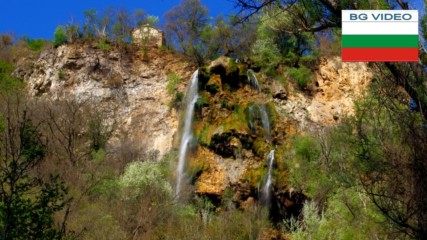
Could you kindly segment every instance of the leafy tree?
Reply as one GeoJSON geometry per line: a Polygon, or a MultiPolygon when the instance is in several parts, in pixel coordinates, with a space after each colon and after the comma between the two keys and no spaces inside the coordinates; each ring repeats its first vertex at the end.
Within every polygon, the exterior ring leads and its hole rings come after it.
{"type": "Polygon", "coordinates": [[[424,120],[421,114],[408,111],[408,106],[402,104],[401,100],[395,94],[398,90],[385,83],[376,83],[372,96],[360,104],[356,112],[356,120],[354,124],[354,130],[356,134],[356,160],[352,165],[358,172],[362,186],[375,205],[392,225],[403,233],[415,239],[424,239],[427,233],[427,165],[425,159],[427,155],[427,141],[424,120]],[[378,84],[385,84],[378,88],[378,84]]]}
{"type": "Polygon", "coordinates": [[[207,16],[207,9],[201,4],[200,0],[184,0],[180,4],[169,11],[165,14],[166,22],[166,31],[171,45],[178,45],[180,50],[191,57],[197,64],[202,65],[206,59],[205,55],[207,47],[204,41],[208,38],[210,29],[209,20],[207,16]]]}

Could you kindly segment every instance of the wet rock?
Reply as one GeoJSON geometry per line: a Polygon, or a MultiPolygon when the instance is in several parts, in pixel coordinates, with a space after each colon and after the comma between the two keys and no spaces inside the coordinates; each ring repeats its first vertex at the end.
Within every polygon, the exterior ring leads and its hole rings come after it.
{"type": "Polygon", "coordinates": [[[222,156],[223,157],[236,157],[236,152],[242,150],[242,144],[240,140],[236,137],[234,133],[228,132],[225,133],[213,135],[211,141],[210,148],[216,153],[222,156]]]}
{"type": "Polygon", "coordinates": [[[287,100],[287,93],[282,89],[278,91],[273,94],[273,98],[283,100],[287,100]]]}

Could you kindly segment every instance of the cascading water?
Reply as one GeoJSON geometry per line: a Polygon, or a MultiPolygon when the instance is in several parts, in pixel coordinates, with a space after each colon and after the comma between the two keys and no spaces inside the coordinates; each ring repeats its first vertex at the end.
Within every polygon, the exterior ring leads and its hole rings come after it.
{"type": "Polygon", "coordinates": [[[264,136],[267,141],[271,142],[271,135],[270,122],[268,114],[265,105],[254,104],[248,107],[250,117],[249,122],[249,126],[251,130],[255,130],[255,124],[254,120],[258,118],[259,119],[261,120],[261,123],[264,130],[264,136]]]}
{"type": "Polygon", "coordinates": [[[190,86],[187,91],[187,102],[185,110],[184,126],[183,128],[179,152],[179,157],[178,166],[176,172],[177,176],[176,189],[176,195],[178,198],[181,190],[182,182],[184,178],[184,169],[186,161],[187,154],[190,143],[193,137],[192,129],[192,125],[194,116],[194,111],[195,105],[199,97],[198,94],[198,69],[193,74],[191,78],[190,86]]]}
{"type": "Polygon", "coordinates": [[[271,142],[270,123],[269,117],[266,109],[265,105],[261,105],[261,106],[258,105],[259,110],[261,118],[261,122],[263,126],[264,130],[264,137],[265,137],[267,141],[271,142]]]}
{"type": "Polygon", "coordinates": [[[269,167],[268,171],[267,180],[262,190],[262,199],[264,203],[268,205],[270,202],[270,189],[272,181],[272,173],[274,161],[274,154],[275,150],[271,150],[267,157],[268,161],[269,161],[268,166],[269,167]]]}
{"type": "Polygon", "coordinates": [[[247,72],[247,76],[249,81],[250,86],[254,88],[259,92],[261,92],[261,88],[258,81],[256,76],[253,70],[251,69],[250,68],[247,72]]]}

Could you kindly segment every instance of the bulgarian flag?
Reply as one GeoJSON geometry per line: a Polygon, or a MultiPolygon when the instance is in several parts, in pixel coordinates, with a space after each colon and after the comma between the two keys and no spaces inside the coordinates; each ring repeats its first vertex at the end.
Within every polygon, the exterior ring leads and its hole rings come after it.
{"type": "Polygon", "coordinates": [[[418,62],[418,49],[419,45],[418,32],[418,10],[342,10],[342,62],[418,62]]]}

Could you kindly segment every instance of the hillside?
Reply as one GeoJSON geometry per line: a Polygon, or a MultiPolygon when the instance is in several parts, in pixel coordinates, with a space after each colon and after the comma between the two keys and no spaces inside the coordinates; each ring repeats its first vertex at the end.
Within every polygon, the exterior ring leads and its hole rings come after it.
{"type": "MultiPolygon", "coordinates": [[[[184,199],[188,199],[193,194],[210,200],[218,210],[228,201],[238,209],[246,209],[257,203],[271,207],[270,215],[274,221],[280,221],[299,214],[306,198],[304,193],[292,186],[288,169],[289,148],[294,135],[318,131],[323,128],[335,126],[343,119],[354,114],[354,102],[361,97],[372,77],[364,63],[342,63],[336,58],[323,58],[316,69],[314,83],[308,92],[301,92],[291,83],[283,84],[261,73],[251,72],[245,64],[236,64],[233,59],[221,57],[199,70],[199,99],[195,107],[194,137],[199,144],[192,144],[192,153],[187,156],[186,175],[191,177],[191,183],[185,183],[184,199]],[[275,162],[271,190],[267,198],[260,188],[267,182],[268,162],[267,154],[274,149],[275,162]],[[265,110],[268,124],[260,115],[265,110]]],[[[172,101],[177,91],[185,92],[195,67],[180,55],[152,48],[144,57],[139,51],[123,54],[116,50],[107,52],[84,44],[74,44],[44,51],[37,60],[22,59],[17,65],[14,75],[23,79],[26,83],[28,92],[33,98],[46,100],[50,102],[69,101],[92,106],[103,113],[103,122],[113,130],[106,146],[106,153],[113,159],[118,156],[115,151],[127,141],[137,152],[156,156],[152,160],[159,161],[166,155],[179,150],[180,134],[179,125],[183,126],[185,120],[176,109],[186,111],[184,103],[180,108],[173,107],[172,101]],[[174,86],[173,91],[168,91],[168,77],[172,72],[183,80],[174,86]]],[[[175,169],[179,158],[171,157],[166,163],[171,167],[172,180],[176,178],[175,169]]]]}
{"type": "MultiPolygon", "coordinates": [[[[233,240],[374,239],[425,239],[427,235],[427,60],[426,56],[427,14],[419,13],[419,36],[414,35],[416,24],[413,20],[410,37],[393,37],[385,51],[377,40],[378,51],[403,61],[403,56],[396,56],[391,49],[405,45],[402,39],[411,39],[410,62],[373,62],[383,56],[369,56],[371,45],[355,41],[366,37],[346,37],[342,9],[408,10],[413,6],[404,1],[270,1],[232,0],[233,13],[213,17],[200,0],[182,0],[179,4],[162,13],[163,17],[154,16],[143,10],[112,7],[101,10],[83,10],[83,20],[73,19],[56,27],[51,40],[20,37],[7,33],[0,33],[0,234],[2,239],[155,239],[233,240]],[[341,60],[360,60],[358,56],[371,62],[345,62],[341,60]]],[[[217,10],[225,6],[218,0],[213,7],[217,10]]],[[[389,24],[385,32],[394,30],[389,24]]],[[[378,39],[389,39],[389,34],[378,39]]],[[[415,10],[409,16],[418,16],[415,10]]]]}

